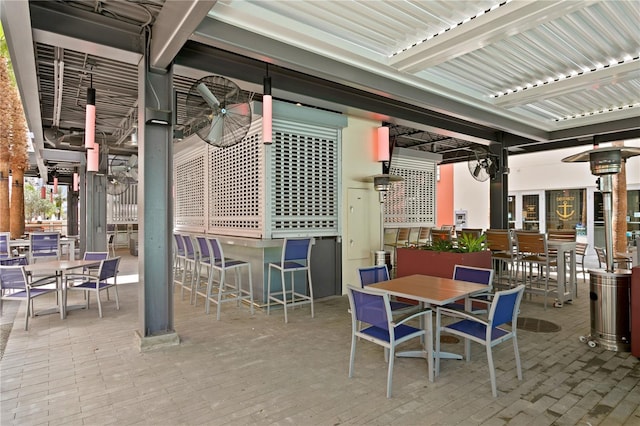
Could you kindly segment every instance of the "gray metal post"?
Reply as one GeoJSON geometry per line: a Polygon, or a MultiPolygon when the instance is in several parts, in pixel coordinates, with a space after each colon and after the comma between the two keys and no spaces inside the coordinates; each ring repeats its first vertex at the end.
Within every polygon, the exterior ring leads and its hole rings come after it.
{"type": "Polygon", "coordinates": [[[139,312],[140,328],[137,332],[142,350],[179,343],[179,337],[173,329],[172,252],[173,208],[171,189],[172,187],[173,153],[172,149],[173,129],[171,120],[172,100],[172,66],[166,73],[150,72],[147,61],[148,55],[139,64],[138,144],[139,174],[138,190],[139,252],[139,312]],[[165,124],[160,122],[166,118],[165,124]]]}
{"type": "Polygon", "coordinates": [[[85,245],[84,250],[89,251],[106,251],[106,207],[106,168],[104,171],[106,161],[102,161],[102,156],[101,154],[100,168],[100,172],[90,172],[86,173],[86,227],[82,229],[85,236],[85,245]]]}
{"type": "Polygon", "coordinates": [[[508,229],[508,166],[508,154],[507,150],[503,148],[502,144],[494,144],[489,147],[489,151],[499,159],[499,165],[497,173],[490,179],[490,227],[494,229],[508,229]]]}

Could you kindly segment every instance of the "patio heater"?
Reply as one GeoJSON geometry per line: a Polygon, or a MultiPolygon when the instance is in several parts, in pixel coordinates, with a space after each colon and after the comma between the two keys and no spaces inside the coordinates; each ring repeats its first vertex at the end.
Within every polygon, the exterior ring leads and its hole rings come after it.
{"type": "Polygon", "coordinates": [[[612,175],[619,173],[621,168],[621,161],[633,156],[640,155],[640,148],[622,147],[608,147],[598,148],[564,158],[562,162],[590,162],[591,173],[598,177],[598,189],[602,194],[605,235],[606,269],[590,269],[590,320],[591,330],[590,335],[580,337],[581,341],[586,343],[591,347],[601,346],[607,350],[618,351],[630,351],[630,302],[631,270],[614,269],[613,255],[612,200],[612,175]]]}
{"type": "Polygon", "coordinates": [[[375,265],[382,265],[386,264],[390,271],[392,268],[390,253],[384,250],[384,205],[388,191],[389,191],[393,182],[403,181],[402,177],[385,173],[372,176],[365,179],[369,182],[373,182],[374,188],[379,193],[380,213],[380,250],[375,252],[375,265]]]}

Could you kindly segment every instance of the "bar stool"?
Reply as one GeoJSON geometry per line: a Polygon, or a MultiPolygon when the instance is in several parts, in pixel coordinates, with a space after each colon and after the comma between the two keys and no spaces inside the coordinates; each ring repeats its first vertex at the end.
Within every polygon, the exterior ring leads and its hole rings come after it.
{"type": "Polygon", "coordinates": [[[213,272],[212,269],[212,259],[210,252],[209,244],[206,237],[202,236],[196,236],[196,239],[198,251],[196,267],[195,284],[193,293],[194,301],[194,306],[197,306],[197,296],[200,295],[207,297],[205,292],[209,281],[209,278],[213,272]],[[207,269],[206,279],[204,281],[204,289],[202,286],[202,271],[203,267],[207,269]]]}
{"type": "Polygon", "coordinates": [[[288,323],[287,310],[287,306],[295,306],[303,304],[311,304],[311,317],[314,318],[313,290],[310,267],[311,238],[306,238],[302,239],[284,239],[281,262],[270,262],[268,269],[267,314],[270,315],[271,300],[284,306],[284,315],[285,323],[288,323]],[[307,276],[308,294],[296,291],[295,284],[295,273],[299,271],[306,271],[307,276]],[[272,268],[280,272],[281,278],[281,290],[273,292],[271,290],[271,272],[272,268]],[[287,291],[286,284],[285,273],[291,273],[291,290],[287,291]],[[289,293],[291,301],[286,300],[289,293]]]}
{"type": "Polygon", "coordinates": [[[193,297],[193,290],[197,261],[197,254],[193,242],[192,237],[185,233],[182,237],[184,244],[185,253],[184,258],[184,266],[182,272],[182,277],[180,282],[181,288],[181,298],[184,299],[184,291],[185,289],[190,292],[190,304],[193,297]],[[187,274],[189,278],[189,280],[187,284],[187,274]]]}
{"type": "Polygon", "coordinates": [[[208,239],[211,270],[219,272],[219,279],[217,289],[214,293],[213,280],[213,273],[209,274],[206,294],[198,293],[206,297],[205,313],[210,313],[210,302],[216,303],[217,307],[217,320],[220,320],[221,314],[221,305],[223,302],[236,301],[238,307],[242,300],[247,300],[250,306],[251,314],[254,315],[253,292],[251,272],[251,264],[247,261],[225,258],[222,247],[218,239],[213,237],[208,239]],[[243,290],[241,268],[247,267],[248,281],[249,285],[247,290],[243,290]],[[231,285],[226,283],[226,273],[229,271],[235,271],[235,284],[231,285]]]}

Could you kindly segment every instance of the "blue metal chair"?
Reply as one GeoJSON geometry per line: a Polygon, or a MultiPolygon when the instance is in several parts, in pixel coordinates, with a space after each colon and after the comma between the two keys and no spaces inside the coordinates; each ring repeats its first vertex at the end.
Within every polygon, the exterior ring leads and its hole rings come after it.
{"type": "Polygon", "coordinates": [[[196,273],[195,275],[196,279],[193,293],[194,305],[197,306],[197,296],[200,295],[204,296],[206,301],[207,296],[205,292],[208,284],[209,278],[212,273],[212,256],[211,258],[209,243],[206,237],[202,236],[196,236],[197,252],[196,273]],[[207,269],[206,279],[204,282],[204,289],[201,287],[202,271],[203,267],[207,269]]]}
{"type": "MultiPolygon", "coordinates": [[[[364,267],[358,268],[361,287],[364,288],[369,285],[390,280],[388,269],[386,265],[375,265],[377,266],[364,267]]],[[[390,299],[390,305],[393,314],[406,314],[412,311],[416,311],[420,309],[420,305],[416,304],[402,302],[390,299]]]]}
{"type": "Polygon", "coordinates": [[[185,253],[183,259],[183,266],[180,283],[181,287],[181,298],[184,299],[184,289],[188,290],[190,293],[190,303],[192,303],[193,297],[193,289],[195,281],[195,276],[197,264],[197,253],[191,236],[187,234],[183,234],[182,237],[185,253]]]}
{"type": "Polygon", "coordinates": [[[305,304],[311,304],[311,317],[314,318],[313,290],[310,266],[310,258],[312,242],[312,238],[303,238],[301,239],[285,239],[282,252],[282,257],[280,262],[272,262],[268,264],[267,314],[270,314],[271,301],[283,305],[285,323],[288,323],[287,310],[287,306],[295,306],[305,304]],[[307,279],[308,294],[300,289],[296,289],[295,284],[295,276],[297,271],[306,271],[307,279]],[[279,291],[271,292],[271,270],[273,269],[280,271],[281,279],[281,287],[279,291]],[[291,279],[291,289],[287,291],[286,278],[286,273],[290,273],[291,279]]]}
{"type": "Polygon", "coordinates": [[[173,234],[175,244],[174,249],[174,278],[179,272],[180,274],[184,265],[184,258],[185,254],[184,241],[181,235],[177,233],[173,234]]]}
{"type": "Polygon", "coordinates": [[[205,296],[206,300],[205,313],[210,313],[210,302],[216,303],[217,307],[217,320],[221,319],[221,303],[229,301],[236,301],[238,307],[242,300],[247,300],[250,306],[251,314],[254,314],[252,281],[251,274],[251,264],[246,261],[226,258],[223,252],[222,246],[217,238],[208,238],[210,256],[212,256],[211,269],[219,272],[217,291],[214,292],[213,279],[213,273],[210,272],[205,296]],[[248,290],[242,289],[242,277],[240,268],[247,267],[248,279],[248,290]],[[229,271],[235,271],[235,284],[231,285],[226,283],[226,273],[229,271]]]}
{"type": "Polygon", "coordinates": [[[0,260],[7,259],[11,257],[12,257],[12,255],[9,242],[10,240],[10,233],[8,232],[0,232],[0,260]]]}
{"type": "Polygon", "coordinates": [[[101,261],[97,275],[85,274],[65,274],[65,284],[67,287],[67,291],[79,290],[85,292],[86,298],[86,307],[89,308],[90,300],[90,292],[95,292],[99,311],[99,317],[102,318],[102,307],[100,297],[100,291],[106,290],[113,287],[115,291],[116,310],[119,310],[119,304],[117,286],[117,280],[118,268],[120,257],[106,259],[101,261]]]}
{"type": "MultiPolygon", "coordinates": [[[[493,269],[474,267],[462,265],[455,265],[452,279],[456,280],[469,282],[487,285],[487,290],[480,294],[476,294],[470,298],[472,304],[471,313],[487,313],[487,307],[490,303],[490,299],[492,296],[492,285],[494,273],[493,269]],[[480,307],[472,305],[475,302],[483,304],[485,306],[480,307]]],[[[465,310],[464,302],[455,302],[444,306],[448,308],[453,309],[465,310]]]]}
{"type": "Polygon", "coordinates": [[[435,371],[438,376],[440,368],[440,336],[442,332],[450,333],[465,338],[465,354],[468,362],[470,359],[470,345],[471,341],[484,345],[486,350],[493,396],[497,398],[495,371],[492,353],[492,348],[510,338],[513,342],[518,380],[522,380],[522,373],[517,341],[517,318],[522,297],[526,286],[521,285],[513,289],[496,292],[491,303],[488,320],[468,313],[442,307],[437,308],[436,323],[436,364],[435,371]],[[446,325],[442,325],[442,317],[453,317],[461,320],[446,325]],[[511,324],[509,329],[502,328],[501,325],[511,324]]]}
{"type": "Polygon", "coordinates": [[[30,234],[30,240],[29,263],[33,263],[38,259],[54,258],[59,260],[61,252],[60,245],[60,233],[56,232],[36,232],[30,234]]]}
{"type": "Polygon", "coordinates": [[[433,382],[432,310],[424,310],[409,316],[399,321],[394,322],[392,318],[390,302],[388,294],[372,289],[348,286],[348,294],[352,319],[352,336],[349,369],[349,378],[353,377],[353,369],[356,345],[358,338],[368,341],[381,346],[385,349],[385,357],[388,361],[387,386],[387,398],[391,397],[393,370],[396,346],[414,338],[424,338],[427,347],[428,379],[433,382]],[[424,316],[424,323],[428,329],[416,328],[405,323],[420,316],[424,316]]]}
{"type": "Polygon", "coordinates": [[[54,287],[40,287],[46,284],[56,284],[56,277],[48,277],[37,281],[29,282],[24,265],[13,265],[11,266],[0,266],[0,315],[2,311],[2,300],[25,300],[27,303],[25,318],[25,331],[28,330],[28,324],[29,316],[35,316],[34,312],[33,299],[58,290],[54,287]]]}

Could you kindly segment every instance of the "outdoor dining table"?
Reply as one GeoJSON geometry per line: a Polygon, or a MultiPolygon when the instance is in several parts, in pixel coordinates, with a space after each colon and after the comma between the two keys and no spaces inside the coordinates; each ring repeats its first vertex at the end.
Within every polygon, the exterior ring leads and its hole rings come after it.
{"type": "MultiPolygon", "coordinates": [[[[465,310],[469,311],[471,307],[471,301],[469,297],[478,293],[486,292],[488,286],[480,284],[446,278],[416,274],[393,279],[368,286],[382,291],[392,296],[400,297],[417,301],[426,306],[443,306],[461,299],[465,299],[465,310]]],[[[428,347],[418,351],[408,351],[396,353],[400,357],[416,357],[429,358],[429,352],[428,347]]],[[[438,355],[442,358],[462,359],[462,355],[443,352],[438,355]]],[[[433,373],[430,367],[429,380],[433,380],[433,373]]],[[[430,347],[433,342],[429,342],[430,347]]]]}
{"type": "Polygon", "coordinates": [[[31,277],[36,278],[56,276],[56,285],[59,295],[59,303],[58,307],[51,310],[39,311],[37,315],[47,314],[60,311],[61,319],[66,319],[66,310],[81,308],[85,305],[78,305],[78,307],[66,307],[66,287],[64,283],[64,274],[68,271],[81,268],[100,265],[100,261],[92,260],[50,260],[48,261],[41,261],[31,264],[25,265],[25,270],[31,277]]]}

